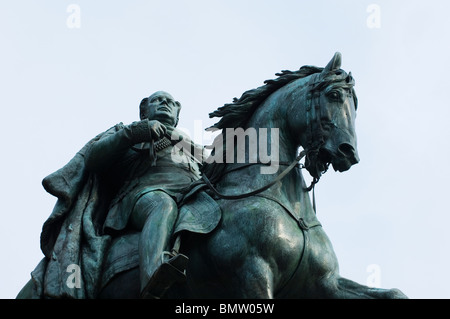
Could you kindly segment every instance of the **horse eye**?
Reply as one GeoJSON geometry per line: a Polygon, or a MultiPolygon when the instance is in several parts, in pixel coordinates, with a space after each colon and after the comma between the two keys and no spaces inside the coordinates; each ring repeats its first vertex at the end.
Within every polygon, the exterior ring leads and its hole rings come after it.
{"type": "Polygon", "coordinates": [[[340,93],[338,91],[334,90],[335,91],[331,91],[328,95],[331,99],[336,100],[338,100],[340,97],[340,93]]]}

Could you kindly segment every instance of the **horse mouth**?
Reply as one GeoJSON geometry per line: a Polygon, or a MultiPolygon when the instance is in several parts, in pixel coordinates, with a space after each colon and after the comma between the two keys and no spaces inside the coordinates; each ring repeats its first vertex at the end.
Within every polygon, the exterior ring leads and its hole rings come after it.
{"type": "Polygon", "coordinates": [[[323,148],[321,148],[317,151],[313,151],[307,152],[307,156],[305,160],[305,167],[313,178],[319,179],[327,170],[332,160],[332,156],[330,152],[323,148]]]}
{"type": "Polygon", "coordinates": [[[346,143],[342,143],[338,148],[335,156],[332,157],[331,163],[335,171],[343,172],[348,170],[355,164],[359,163],[359,158],[357,153],[355,149],[352,145],[346,143]]]}
{"type": "Polygon", "coordinates": [[[331,165],[335,171],[344,172],[348,170],[355,164],[359,163],[359,158],[355,149],[350,144],[344,143],[339,146],[336,151],[332,151],[325,147],[320,148],[315,159],[315,165],[313,165],[315,169],[315,175],[319,176],[326,172],[331,163],[331,165]]]}
{"type": "Polygon", "coordinates": [[[328,168],[333,159],[332,153],[326,149],[324,148],[320,148],[318,154],[317,158],[316,167],[318,172],[325,172],[328,168]]]}
{"type": "Polygon", "coordinates": [[[332,166],[335,171],[344,172],[350,169],[353,164],[351,161],[346,158],[338,158],[332,162],[332,166]]]}

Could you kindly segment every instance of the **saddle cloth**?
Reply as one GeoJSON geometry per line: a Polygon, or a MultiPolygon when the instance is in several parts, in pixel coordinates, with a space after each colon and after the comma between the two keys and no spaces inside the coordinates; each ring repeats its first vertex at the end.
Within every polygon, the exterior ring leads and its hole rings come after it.
{"type": "Polygon", "coordinates": [[[193,188],[189,193],[185,195],[179,210],[179,216],[175,225],[174,234],[184,230],[190,232],[206,234],[212,231],[219,223],[222,216],[221,209],[217,202],[206,192],[201,189],[206,185],[202,184],[197,187],[193,188]]]}

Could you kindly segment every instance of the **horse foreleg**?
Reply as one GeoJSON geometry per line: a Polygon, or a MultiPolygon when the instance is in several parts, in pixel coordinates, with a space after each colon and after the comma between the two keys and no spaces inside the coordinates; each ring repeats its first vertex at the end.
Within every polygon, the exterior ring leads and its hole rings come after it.
{"type": "Polygon", "coordinates": [[[237,269],[236,279],[233,281],[234,291],[233,295],[237,298],[264,299],[273,299],[273,273],[269,263],[264,260],[263,258],[255,256],[256,257],[247,257],[242,266],[237,269]]]}
{"type": "Polygon", "coordinates": [[[359,284],[355,282],[345,278],[337,277],[332,284],[326,285],[328,288],[328,294],[331,298],[346,299],[407,299],[407,296],[397,289],[388,289],[374,288],[359,284]]]}

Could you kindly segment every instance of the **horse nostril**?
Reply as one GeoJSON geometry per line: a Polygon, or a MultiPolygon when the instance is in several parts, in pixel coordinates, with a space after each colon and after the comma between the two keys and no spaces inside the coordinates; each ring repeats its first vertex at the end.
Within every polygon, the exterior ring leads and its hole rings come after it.
{"type": "Polygon", "coordinates": [[[346,157],[354,157],[355,155],[355,149],[350,144],[344,143],[338,147],[338,151],[343,155],[346,157]]]}
{"type": "Polygon", "coordinates": [[[347,158],[352,165],[356,164],[359,162],[359,158],[355,149],[353,146],[347,143],[342,143],[338,148],[339,153],[346,158],[347,158]]]}

